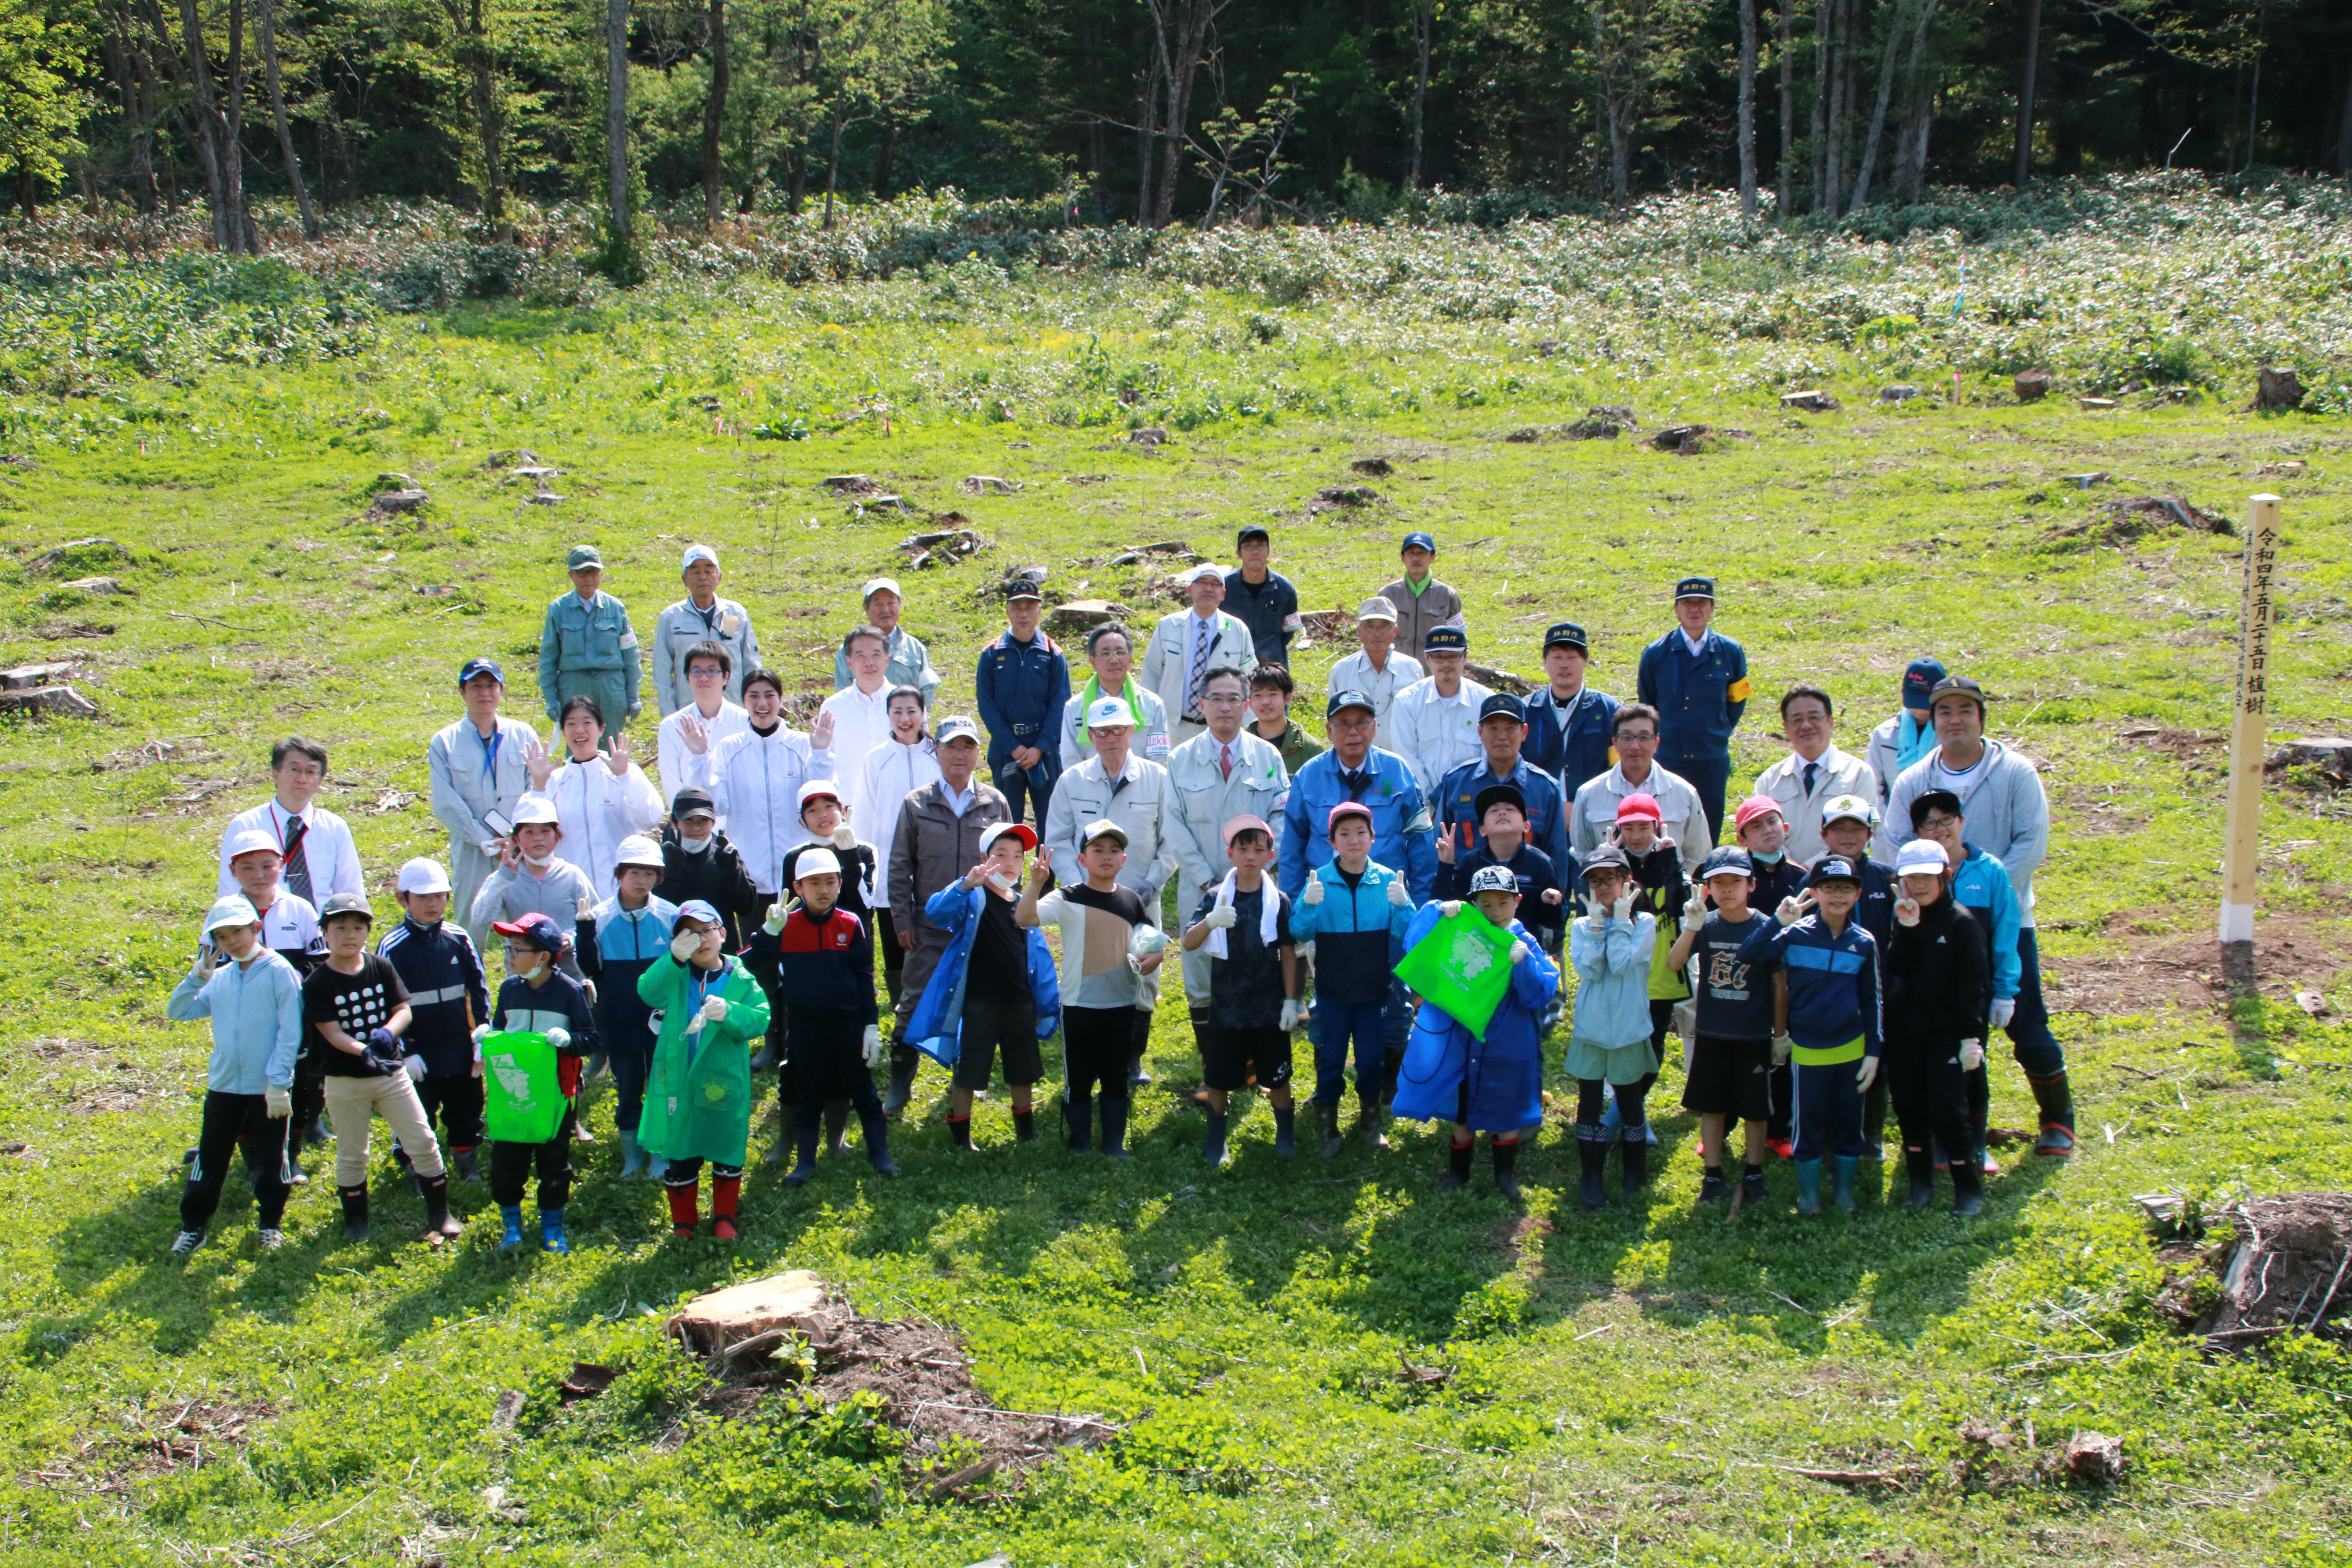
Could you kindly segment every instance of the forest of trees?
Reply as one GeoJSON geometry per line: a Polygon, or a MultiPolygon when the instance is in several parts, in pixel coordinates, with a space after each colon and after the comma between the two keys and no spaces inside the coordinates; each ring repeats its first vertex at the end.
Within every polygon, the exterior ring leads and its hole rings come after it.
{"type": "Polygon", "coordinates": [[[737,212],[833,212],[838,204],[931,188],[1056,202],[1068,221],[1170,224],[1409,210],[1417,191],[1511,191],[1556,205],[1622,202],[1662,188],[1732,187],[1772,212],[1842,214],[1938,184],[1980,186],[2167,165],[2230,174],[2263,166],[2352,176],[2352,0],[0,0],[0,162],[26,214],[58,201],[126,215],[205,203],[220,249],[251,249],[255,200],[285,201],[315,237],[324,211],[373,198],[455,201],[498,226],[526,203],[587,202],[624,236],[634,222],[719,223],[737,212]]]}

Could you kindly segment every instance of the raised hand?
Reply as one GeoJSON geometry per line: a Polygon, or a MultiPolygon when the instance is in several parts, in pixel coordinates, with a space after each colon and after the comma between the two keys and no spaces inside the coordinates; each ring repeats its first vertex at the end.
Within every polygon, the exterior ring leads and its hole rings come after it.
{"type": "Polygon", "coordinates": [[[1411,906],[1411,896],[1402,875],[1391,878],[1388,885],[1387,900],[1391,907],[1407,908],[1411,906]]]}
{"type": "Polygon", "coordinates": [[[829,710],[821,710],[809,732],[810,743],[813,749],[829,751],[835,735],[835,715],[829,710]]]}
{"type": "Polygon", "coordinates": [[[689,711],[681,716],[679,726],[680,736],[688,752],[695,755],[706,754],[709,748],[709,728],[697,712],[689,711]]]}
{"type": "Polygon", "coordinates": [[[534,791],[544,791],[556,768],[556,762],[544,747],[540,747],[525,758],[526,771],[534,791]]]}
{"type": "Polygon", "coordinates": [[[625,773],[633,759],[633,752],[625,734],[619,734],[614,736],[606,757],[607,766],[614,774],[618,775],[625,773]]]}
{"type": "Polygon", "coordinates": [[[1921,908],[1916,900],[1906,897],[1895,900],[1893,911],[1897,922],[1906,928],[1916,927],[1919,922],[1921,908]]]}
{"type": "Polygon", "coordinates": [[[1052,847],[1040,846],[1033,860],[1030,879],[1034,887],[1042,889],[1050,879],[1052,860],[1054,852],[1052,847]]]}
{"type": "Polygon", "coordinates": [[[1449,829],[1439,834],[1436,846],[1436,853],[1439,864],[1450,866],[1455,864],[1455,849],[1453,834],[1449,829]]]}
{"type": "Polygon", "coordinates": [[[1213,907],[1203,918],[1202,923],[1211,930],[1229,930],[1236,924],[1237,915],[1234,908],[1228,904],[1220,904],[1213,907]]]}
{"type": "Polygon", "coordinates": [[[1310,873],[1301,894],[1301,903],[1307,907],[1318,907],[1323,902],[1326,895],[1324,885],[1319,878],[1310,873]]]}

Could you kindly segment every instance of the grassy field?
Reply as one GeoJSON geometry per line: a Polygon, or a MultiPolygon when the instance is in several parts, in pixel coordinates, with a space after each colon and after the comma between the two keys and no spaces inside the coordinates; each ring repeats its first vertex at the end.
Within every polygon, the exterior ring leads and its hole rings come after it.
{"type": "MultiPolygon", "coordinates": [[[[2338,1563],[2352,1558],[2351,1364],[2326,1342],[2214,1362],[2167,1328],[2153,1302],[2168,1267],[2132,1194],[2229,1195],[2346,1185],[2352,804],[2310,773],[2279,777],[2265,805],[2263,1001],[2225,1018],[2210,986],[2240,542],[2168,524],[2137,535],[2102,502],[2173,493],[2234,521],[2256,489],[2287,499],[2274,731],[2345,733],[2352,659],[2352,431],[2339,416],[2244,413],[2251,366],[2202,351],[2201,390],[2081,411],[2088,371],[2028,406],[1980,360],[1822,344],[1615,354],[1606,320],[1580,332],[1365,301],[1300,305],[1188,281],[1009,274],[977,263],[886,283],[724,289],[694,303],[475,306],[384,320],[356,353],[19,395],[0,479],[0,633],[7,663],[73,658],[100,719],[0,728],[9,960],[0,966],[0,1546],[15,1563],[2338,1563]],[[1394,1153],[1276,1162],[1265,1110],[1241,1120],[1230,1173],[1201,1169],[1198,1117],[1160,1089],[1139,1102],[1131,1166],[1012,1143],[1001,1098],[975,1120],[984,1159],[952,1155],[929,1072],[885,1184],[854,1163],[794,1193],[762,1167],[747,1183],[742,1242],[667,1244],[655,1190],[614,1184],[610,1136],[583,1163],[570,1258],[499,1257],[486,1191],[460,1188],[469,1234],[453,1247],[339,1244],[322,1185],[296,1199],[284,1252],[256,1251],[242,1182],[192,1264],[165,1260],[208,1037],[163,1020],[229,813],[262,797],[268,739],[299,730],[333,748],[330,805],[352,820],[373,879],[444,841],[425,807],[424,750],[465,656],[500,656],[529,716],[530,651],[569,543],[594,541],[642,629],[674,595],[682,542],[716,543],[773,660],[810,681],[899,538],[953,510],[991,542],[972,563],[908,575],[908,607],[963,710],[999,573],[1040,562],[1056,595],[1152,602],[1142,572],[1097,564],[1124,545],[1178,537],[1222,561],[1241,521],[1264,521],[1310,609],[1352,601],[1390,576],[1407,526],[1435,531],[1483,660],[1531,673],[1549,620],[1592,628],[1596,684],[1622,695],[1678,574],[1710,572],[1764,697],[1801,678],[1834,692],[1848,748],[1891,710],[1902,665],[1927,650],[1986,683],[1996,732],[2044,761],[2058,828],[2040,907],[2084,1148],[2064,1165],[2009,1150],[1980,1222],[1886,1206],[1800,1223],[1781,1169],[1769,1209],[1732,1224],[1697,1208],[1694,1123],[1664,1117],[1665,1173],[1643,1205],[1583,1215],[1557,1122],[1521,1168],[1528,1200],[1438,1193],[1440,1138],[1412,1129],[1394,1153]],[[1005,1407],[1099,1414],[1123,1433],[977,1500],[930,1500],[867,1407],[717,1415],[658,1329],[681,1296],[784,1266],[820,1269],[867,1312],[951,1325],[1005,1407]],[[2105,1489],[2052,1478],[2046,1461],[2079,1428],[2123,1436],[2132,1468],[2105,1489]],[[858,515],[817,488],[836,473],[871,474],[915,511],[858,515]],[[1596,403],[1631,405],[1643,428],[1615,442],[1552,434],[1596,403]],[[1643,437],[1688,420],[1743,433],[1695,458],[1654,452],[1643,437]],[[564,1407],[556,1386],[576,1360],[627,1368],[604,1398],[564,1407]],[[543,508],[502,477],[520,447],[566,470],[543,508]],[[432,493],[419,519],[374,517],[367,499],[394,471],[432,493]],[[1799,416],[1777,405],[1798,358],[1845,406],[1799,416]],[[1367,481],[1377,500],[1317,508],[1322,489],[1367,481]],[[39,552],[89,534],[115,540],[46,567],[39,552]],[[1125,434],[1162,420],[1176,432],[1155,454],[1125,434]],[[1803,1470],[1884,1471],[1880,1484],[1836,1485],[1803,1470]]],[[[1995,1124],[2031,1124],[2021,1076],[1997,1054],[1995,1124]]],[[[1744,776],[1775,757],[1768,700],[1739,737],[1744,776]]],[[[1163,1086],[1192,1060],[1180,1016],[1153,1043],[1163,1086]]],[[[380,1237],[422,1211],[386,1173],[380,1237]]],[[[1342,647],[1302,653],[1313,686],[1342,647]]]]}

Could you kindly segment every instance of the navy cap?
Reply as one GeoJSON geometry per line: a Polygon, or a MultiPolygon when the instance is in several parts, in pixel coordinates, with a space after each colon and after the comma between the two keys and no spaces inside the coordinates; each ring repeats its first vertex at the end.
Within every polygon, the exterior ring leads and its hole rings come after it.
{"type": "Polygon", "coordinates": [[[1563,622],[1555,624],[1548,628],[1544,636],[1543,647],[1546,651],[1554,647],[1568,647],[1581,651],[1590,651],[1585,629],[1579,624],[1563,622]]]}
{"type": "Polygon", "coordinates": [[[1236,544],[1244,543],[1255,538],[1270,542],[1270,532],[1264,525],[1252,523],[1242,526],[1238,531],[1236,536],[1236,544]]]}
{"type": "Polygon", "coordinates": [[[476,677],[486,674],[494,679],[502,686],[504,682],[502,668],[495,659],[483,656],[478,656],[468,660],[461,668],[457,680],[461,686],[476,677]]]}
{"type": "Polygon", "coordinates": [[[1925,711],[1930,708],[1930,693],[1947,676],[1946,667],[1933,657],[1922,657],[1912,661],[1906,668],[1901,686],[1901,705],[1904,709],[1925,711]]]}
{"type": "Polygon", "coordinates": [[[1602,844],[1584,857],[1579,868],[1578,874],[1580,879],[1587,879],[1596,869],[1612,869],[1630,874],[1630,861],[1622,849],[1613,844],[1602,844]]]}
{"type": "Polygon", "coordinates": [[[1414,531],[1405,535],[1400,545],[1400,552],[1417,546],[1427,550],[1433,554],[1437,552],[1437,546],[1433,535],[1423,531],[1414,531]]]}
{"type": "Polygon", "coordinates": [[[1478,716],[1481,722],[1492,717],[1504,716],[1516,720],[1523,724],[1527,721],[1525,705],[1519,698],[1508,692],[1495,692],[1487,696],[1481,704],[1478,716]]]}
{"type": "Polygon", "coordinates": [[[1491,807],[1497,805],[1508,805],[1517,808],[1525,816],[1527,808],[1523,793],[1515,785],[1507,784],[1496,784],[1480,790],[1475,798],[1474,806],[1476,819],[1482,824],[1485,816],[1491,807]]]}
{"type": "Polygon", "coordinates": [[[1343,689],[1332,693],[1327,704],[1327,720],[1335,716],[1345,708],[1361,708],[1369,713],[1377,714],[1377,709],[1372,700],[1363,692],[1350,689],[1343,689]]]}
{"type": "Polygon", "coordinates": [[[1919,831],[1927,815],[1931,811],[1939,810],[1957,817],[1964,816],[1962,800],[1956,793],[1946,789],[1929,789],[1916,796],[1910,804],[1911,826],[1915,833],[1919,831]]]}
{"type": "Polygon", "coordinates": [[[1929,692],[1928,706],[1931,710],[1937,700],[1946,695],[1961,695],[1974,700],[1981,715],[1987,709],[1979,684],[1969,677],[1948,676],[1935,684],[1929,692]]]}
{"type": "Polygon", "coordinates": [[[1830,881],[1843,881],[1859,885],[1862,877],[1852,861],[1842,856],[1826,856],[1813,865],[1807,875],[1803,886],[1810,889],[1830,881]]]}
{"type": "Polygon", "coordinates": [[[1753,862],[1746,850],[1732,847],[1723,847],[1711,851],[1700,868],[1699,875],[1701,881],[1717,875],[1733,873],[1753,877],[1753,862]]]}
{"type": "Polygon", "coordinates": [[[1704,599],[1712,602],[1716,597],[1715,587],[1711,578],[1693,576],[1680,580],[1676,584],[1674,596],[1677,600],[1691,598],[1704,599]]]}
{"type": "Polygon", "coordinates": [[[1448,651],[1466,653],[1470,643],[1465,629],[1456,626],[1439,626],[1430,631],[1424,640],[1423,648],[1425,652],[1448,651]]]}
{"type": "Polygon", "coordinates": [[[492,929],[504,936],[523,939],[532,945],[551,953],[561,953],[564,946],[564,933],[551,918],[544,914],[530,914],[518,921],[494,922],[492,929]]]}

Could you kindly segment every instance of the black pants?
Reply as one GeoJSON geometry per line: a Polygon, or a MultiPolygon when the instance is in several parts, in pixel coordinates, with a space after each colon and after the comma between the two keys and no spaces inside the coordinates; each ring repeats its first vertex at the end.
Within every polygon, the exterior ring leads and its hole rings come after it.
{"type": "Polygon", "coordinates": [[[457,1073],[429,1072],[415,1087],[429,1127],[438,1117],[443,1141],[451,1152],[468,1151],[478,1148],[483,1139],[486,1094],[486,1082],[468,1070],[457,1073]]]}
{"type": "Polygon", "coordinates": [[[1065,1006],[1062,1013],[1066,1085],[1073,1099],[1083,1099],[1098,1091],[1106,1101],[1129,1099],[1128,1070],[1135,1051],[1137,1019],[1149,1023],[1150,1014],[1135,1007],[1096,1007],[1065,1006]]]}
{"type": "Polygon", "coordinates": [[[575,1127],[575,1111],[568,1108],[557,1131],[547,1142],[534,1144],[494,1140],[490,1145],[490,1189],[494,1201],[503,1208],[520,1205],[528,1179],[535,1169],[538,1179],[537,1204],[541,1213],[564,1207],[570,1197],[572,1173],[569,1162],[575,1127]]]}
{"type": "Polygon", "coordinates": [[[1960,1036],[1946,1038],[1889,1037],[1883,1064],[1890,1098],[1905,1147],[1906,1165],[1915,1177],[1932,1177],[1933,1150],[1939,1144],[1947,1152],[1956,1192],[1979,1191],[1982,1180],[1972,1155],[1975,1134],[1971,1122],[1969,1078],[1958,1062],[1960,1036]]]}
{"type": "Polygon", "coordinates": [[[279,1229],[289,1192],[283,1166],[289,1119],[268,1117],[265,1097],[208,1089],[204,1100],[196,1158],[192,1164],[181,1205],[181,1229],[202,1232],[216,1211],[233,1152],[241,1151],[255,1188],[257,1227],[279,1229]]]}
{"type": "Polygon", "coordinates": [[[869,1159],[880,1159],[887,1152],[887,1131],[878,1095],[862,1055],[866,1020],[856,1014],[821,1014],[803,1010],[793,1016],[788,1056],[797,1104],[812,1108],[797,1123],[797,1153],[803,1164],[814,1164],[824,1118],[815,1110],[829,1100],[848,1098],[858,1116],[869,1159]]]}
{"type": "Polygon", "coordinates": [[[745,962],[769,1003],[770,1019],[763,1042],[778,1062],[783,1061],[787,1042],[788,1011],[782,988],[780,963],[773,957],[762,959],[747,956],[745,962]]]}
{"type": "MultiPolygon", "coordinates": [[[[895,1015],[898,1010],[903,984],[903,971],[908,952],[899,946],[897,928],[887,906],[875,910],[876,942],[883,955],[887,997],[895,1015]]],[[[894,1024],[888,1049],[889,1070],[893,1078],[911,1078],[920,1066],[921,1053],[899,1037],[898,1026],[894,1024]]]]}
{"type": "Polygon", "coordinates": [[[623,1045],[605,1035],[607,1064],[615,1088],[615,1131],[633,1132],[639,1127],[655,1040],[649,1031],[634,1031],[646,1043],[623,1045]]]}
{"type": "Polygon", "coordinates": [[[1720,843],[1731,765],[1728,754],[1702,756],[1688,755],[1668,756],[1662,748],[1654,761],[1690,784],[1699,798],[1709,826],[1710,844],[1720,843]]]}
{"type": "Polygon", "coordinates": [[[305,1143],[304,1132],[322,1117],[325,1103],[323,1075],[311,1072],[299,1065],[296,1077],[290,1088],[291,1108],[289,1152],[297,1151],[305,1143]]]}
{"type": "Polygon", "coordinates": [[[1022,822],[1025,804],[1034,802],[1035,825],[1041,833],[1044,828],[1054,785],[1053,778],[1040,784],[1033,782],[1029,771],[1015,764],[1009,756],[1001,763],[991,762],[992,779],[1005,796],[1011,815],[1009,820],[1015,823],[1022,822]]]}

